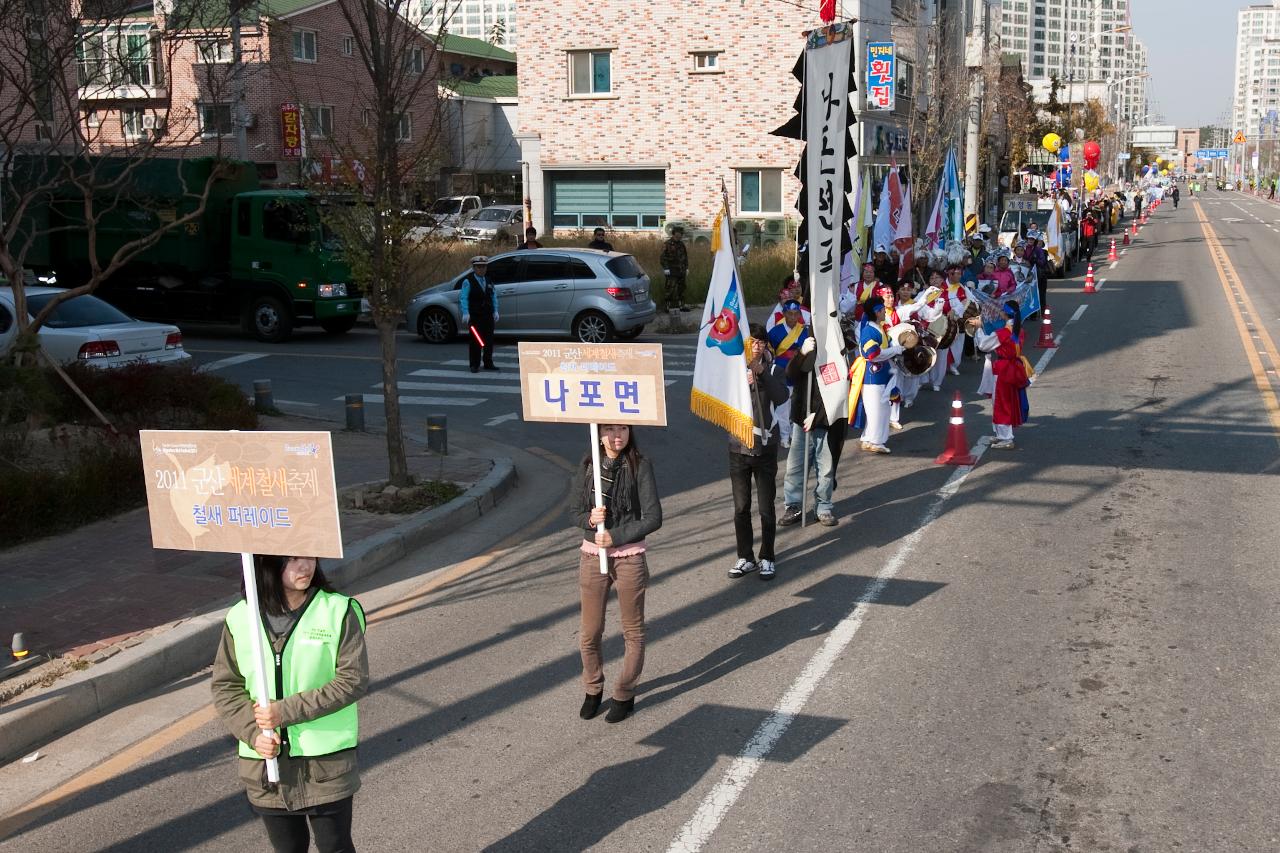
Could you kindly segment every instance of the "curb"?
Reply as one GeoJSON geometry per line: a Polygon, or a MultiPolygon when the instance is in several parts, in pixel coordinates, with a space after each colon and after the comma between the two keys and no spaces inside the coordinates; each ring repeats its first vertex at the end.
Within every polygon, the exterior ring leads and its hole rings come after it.
{"type": "MultiPolygon", "coordinates": [[[[0,709],[0,764],[6,763],[108,711],[151,690],[209,667],[221,632],[225,611],[237,598],[233,596],[213,604],[208,611],[172,624],[170,629],[85,670],[63,678],[47,690],[17,697],[11,710],[0,709]]],[[[495,508],[517,483],[515,466],[510,458],[498,458],[486,476],[451,502],[410,516],[394,527],[352,543],[342,561],[326,566],[326,574],[337,586],[345,586],[374,573],[419,548],[445,536],[495,508]]]]}

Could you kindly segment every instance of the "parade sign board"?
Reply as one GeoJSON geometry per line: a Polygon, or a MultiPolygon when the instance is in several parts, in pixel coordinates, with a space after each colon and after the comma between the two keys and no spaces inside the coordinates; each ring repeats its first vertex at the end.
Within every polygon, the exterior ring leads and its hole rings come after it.
{"type": "Polygon", "coordinates": [[[140,436],[153,547],[195,551],[256,553],[339,558],[343,557],[330,433],[323,432],[141,430],[140,436]]]}
{"type": "Polygon", "coordinates": [[[867,110],[893,110],[895,106],[895,81],[896,71],[895,44],[891,42],[869,42],[867,46],[867,110]]]}
{"type": "Polygon", "coordinates": [[[524,420],[563,423],[623,423],[642,426],[666,426],[666,414],[662,348],[660,344],[605,344],[520,342],[518,346],[521,390],[524,420]]]}

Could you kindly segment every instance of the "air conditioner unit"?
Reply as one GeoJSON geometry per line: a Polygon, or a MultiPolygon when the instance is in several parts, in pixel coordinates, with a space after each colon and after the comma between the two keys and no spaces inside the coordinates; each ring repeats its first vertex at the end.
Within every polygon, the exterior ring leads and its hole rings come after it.
{"type": "Polygon", "coordinates": [[[780,236],[784,234],[785,230],[785,221],[780,219],[771,219],[765,221],[763,229],[765,234],[773,236],[780,236]]]}
{"type": "Polygon", "coordinates": [[[164,127],[164,117],[152,114],[146,114],[142,116],[142,128],[145,130],[162,130],[164,127]]]}

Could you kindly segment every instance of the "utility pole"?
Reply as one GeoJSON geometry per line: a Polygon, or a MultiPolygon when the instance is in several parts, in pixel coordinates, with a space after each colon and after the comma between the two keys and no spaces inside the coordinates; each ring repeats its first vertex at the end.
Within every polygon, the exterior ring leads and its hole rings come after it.
{"type": "Polygon", "coordinates": [[[986,28],[987,6],[986,0],[970,0],[971,25],[966,46],[966,63],[969,75],[969,100],[966,133],[965,164],[965,188],[964,213],[966,218],[979,211],[979,156],[981,107],[983,91],[983,60],[986,50],[986,28]]]}
{"type": "Polygon", "coordinates": [[[232,61],[231,80],[232,90],[231,117],[236,143],[236,157],[240,162],[248,161],[249,157],[247,138],[247,122],[244,107],[244,72],[241,38],[241,0],[230,0],[230,20],[232,61]]]}

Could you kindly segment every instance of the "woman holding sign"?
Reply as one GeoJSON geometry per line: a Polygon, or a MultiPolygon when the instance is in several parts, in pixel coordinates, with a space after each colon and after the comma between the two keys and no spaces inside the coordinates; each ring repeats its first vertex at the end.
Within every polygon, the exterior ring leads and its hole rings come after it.
{"type": "Polygon", "coordinates": [[[581,607],[580,647],[586,696],[579,712],[583,720],[596,716],[602,701],[605,680],[600,650],[609,589],[616,586],[623,631],[624,655],[622,670],[614,686],[612,703],[606,717],[608,723],[622,722],[633,711],[635,686],[643,668],[645,635],[644,602],[649,577],[645,538],[662,526],[662,512],[651,462],[639,453],[633,432],[627,424],[603,424],[598,428],[602,447],[600,501],[596,502],[592,453],[587,453],[570,482],[570,517],[575,526],[584,531],[578,571],[581,607]],[[603,574],[598,552],[604,547],[609,571],[603,574]],[[604,523],[604,530],[597,533],[597,526],[604,523]]]}
{"type": "Polygon", "coordinates": [[[356,701],[366,693],[369,679],[363,610],[354,599],[335,593],[314,558],[254,555],[257,594],[262,613],[260,622],[243,599],[229,610],[213,669],[212,688],[216,710],[239,743],[239,777],[246,787],[251,807],[262,817],[270,843],[276,851],[306,851],[313,833],[320,853],[354,850],[351,834],[353,796],[360,786],[356,757],[358,734],[356,701]],[[267,694],[273,699],[263,708],[252,700],[261,693],[252,656],[251,631],[257,630],[271,651],[267,656],[267,694]],[[272,757],[278,760],[280,783],[268,784],[265,765],[272,757]]]}

